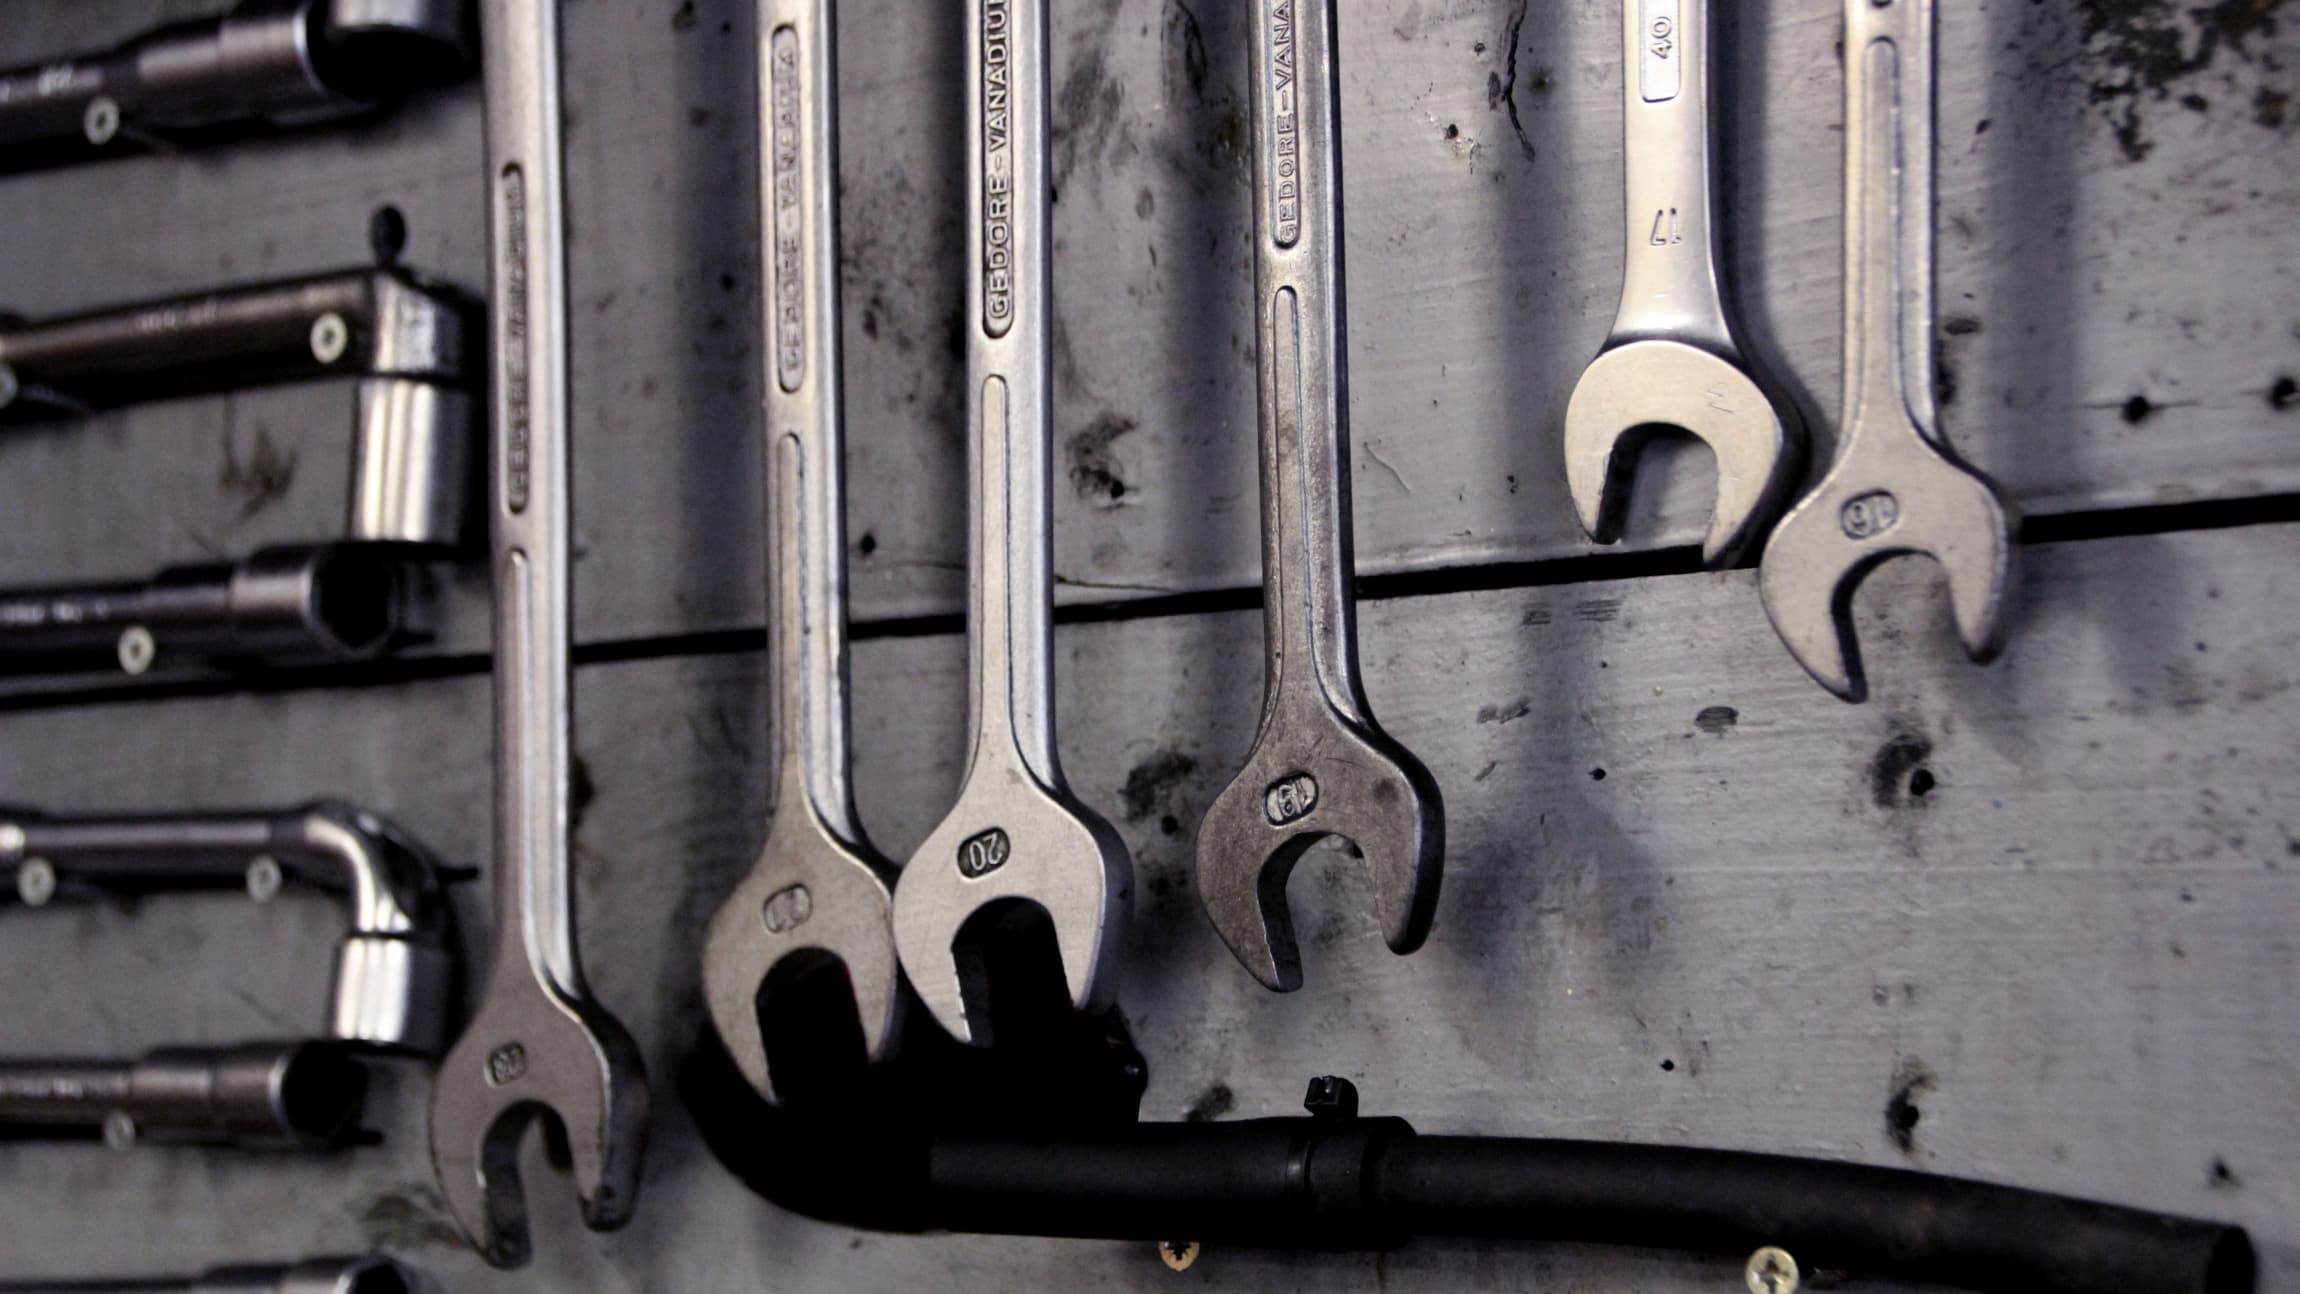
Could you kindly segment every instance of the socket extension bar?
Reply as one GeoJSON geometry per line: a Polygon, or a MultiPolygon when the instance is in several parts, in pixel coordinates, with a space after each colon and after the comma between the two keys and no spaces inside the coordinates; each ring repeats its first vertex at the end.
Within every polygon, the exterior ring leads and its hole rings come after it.
{"type": "Polygon", "coordinates": [[[371,112],[411,91],[460,79],[473,64],[474,43],[467,0],[246,0],[223,14],[157,27],[104,51],[54,57],[0,72],[0,171],[187,146],[258,130],[301,126],[371,112]]]}
{"type": "Polygon", "coordinates": [[[266,549],[241,560],[171,567],[155,577],[100,584],[0,590],[0,657],[15,668],[68,668],[91,655],[139,675],[163,660],[369,659],[400,642],[406,617],[408,568],[413,559],[454,553],[468,545],[478,485],[475,377],[480,314],[475,302],[438,282],[389,266],[357,268],[104,309],[43,322],[0,321],[0,435],[149,401],[294,382],[354,378],[352,467],[343,542],[266,549]]]}

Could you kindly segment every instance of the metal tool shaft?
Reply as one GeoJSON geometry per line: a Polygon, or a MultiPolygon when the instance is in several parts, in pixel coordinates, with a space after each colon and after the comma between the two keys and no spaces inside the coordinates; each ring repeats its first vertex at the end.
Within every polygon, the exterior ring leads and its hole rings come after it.
{"type": "Polygon", "coordinates": [[[0,894],[34,907],[94,895],[170,892],[225,886],[244,889],[260,902],[290,884],[341,896],[349,914],[334,965],[327,1036],[358,1045],[431,1055],[443,1046],[453,974],[449,912],[436,866],[428,854],[397,830],[373,815],[340,803],[321,801],[286,810],[123,815],[52,816],[19,812],[0,813],[0,894]]]}
{"type": "Polygon", "coordinates": [[[1197,838],[1199,890],[1211,922],[1241,963],[1273,990],[1298,988],[1302,975],[1284,890],[1293,865],[1327,835],[1348,838],[1364,857],[1384,938],[1395,952],[1410,953],[1426,939],[1434,914],[1443,856],[1443,802],[1425,767],[1376,725],[1359,679],[1354,610],[1342,184],[1333,0],[1258,0],[1254,17],[1252,92],[1266,664],[1263,717],[1244,766],[1210,807],[1197,838]]]}
{"type": "Polygon", "coordinates": [[[772,353],[766,402],[772,584],[770,722],[774,737],[776,817],[804,815],[821,831],[851,847],[862,842],[850,781],[843,437],[836,174],[835,37],[830,0],[765,0],[761,11],[769,26],[760,64],[767,154],[761,205],[769,249],[767,310],[772,353]]]}
{"type": "Polygon", "coordinates": [[[1132,878],[1124,844],[1107,822],[1071,794],[1056,756],[1051,611],[1051,230],[1047,170],[1048,37],[1046,0],[971,0],[967,27],[968,123],[967,326],[969,446],[969,756],[957,803],[905,867],[894,900],[894,933],[902,964],[923,1002],[956,1037],[987,1041],[991,985],[980,945],[981,925],[1016,904],[1034,905],[1050,917],[1073,1006],[1096,1009],[1109,1002],[1132,878]]]}
{"type": "Polygon", "coordinates": [[[761,223],[765,250],[765,462],[768,487],[770,710],[774,763],[772,813],[759,859],[715,916],[704,954],[704,987],[715,1028],[753,1088],[775,1100],[760,1016],[782,970],[837,960],[852,991],[867,1056],[881,1055],[895,1034],[900,981],[890,924],[890,867],[868,842],[855,813],[850,780],[837,181],[836,42],[832,0],[760,0],[761,223]]]}
{"type": "Polygon", "coordinates": [[[0,72],[0,166],[39,163],[144,146],[192,142],[203,133],[257,124],[296,125],[359,113],[382,98],[459,75],[470,58],[466,0],[247,0],[223,15],[171,24],[142,34],[106,52],[67,56],[0,72]]]}
{"type": "Polygon", "coordinates": [[[1794,656],[1826,689],[1851,702],[1868,695],[1851,614],[1852,596],[1867,573],[1884,560],[1909,553],[1933,556],[1945,573],[1959,638],[1973,660],[1993,658],[2003,642],[2013,534],[2011,510],[1986,478],[1956,457],[1939,430],[1933,354],[1935,31],[1934,0],[1846,0],[1845,282],[1842,423],[1835,463],[1814,490],[1786,515],[1766,548],[1759,586],[1769,616],[1794,656]]]}
{"type": "Polygon", "coordinates": [[[1905,420],[1934,445],[1941,444],[1935,400],[1932,346],[1934,307],[1934,24],[1931,0],[1849,5],[1846,47],[1847,103],[1846,164],[1843,418],[1851,429],[1905,420]]]}
{"type": "Polygon", "coordinates": [[[548,1117],[562,1130],[586,1225],[604,1231],[628,1221],[638,1193],[647,1101],[643,1061],[627,1030],[592,999],[578,958],[572,869],[571,476],[559,4],[554,0],[486,0],[483,4],[493,308],[496,856],[494,862],[495,946],[488,983],[473,1021],[440,1066],[432,1101],[432,1157],[448,1207],[488,1261],[504,1268],[525,1264],[532,1251],[518,1165],[520,1140],[532,1119],[548,1117]]]}
{"type": "Polygon", "coordinates": [[[1055,746],[1051,660],[1051,429],[1050,212],[1046,174],[1045,13],[1042,0],[978,0],[970,6],[969,62],[980,110],[969,115],[968,370],[972,390],[969,483],[970,502],[969,713],[976,761],[995,745],[1007,746],[1041,782],[1060,782],[1055,746]]]}
{"type": "Polygon", "coordinates": [[[0,357],[17,386],[16,399],[0,403],[8,421],[73,414],[181,395],[342,376],[394,377],[468,386],[476,348],[467,336],[470,305],[451,290],[401,270],[360,268],[111,307],[51,320],[0,325],[0,357]]]}
{"type": "Polygon", "coordinates": [[[209,563],[169,568],[152,580],[0,591],[0,670],[11,660],[44,669],[115,661],[130,673],[141,673],[159,661],[183,659],[225,662],[369,658],[391,647],[401,629],[406,601],[403,565],[387,548],[356,545],[266,549],[238,563],[209,563]]]}
{"type": "Polygon", "coordinates": [[[1579,379],[1567,406],[1564,439],[1568,488],[1585,530],[1600,544],[1618,540],[1626,522],[1630,485],[1643,448],[1656,430],[1673,428],[1701,440],[1714,456],[1717,494],[1702,555],[1709,566],[1728,565],[1761,536],[1802,464],[1802,428],[1792,406],[1771,396],[1750,373],[1733,335],[1720,287],[1712,80],[1716,65],[1709,0],[1619,0],[1623,24],[1624,266],[1622,295],[1612,329],[1579,379]]]}
{"type": "Polygon", "coordinates": [[[1253,87],[1258,294],[1265,352],[1261,366],[1264,569],[1271,690],[1310,689],[1351,719],[1363,722],[1366,709],[1357,670],[1354,605],[1349,583],[1354,577],[1338,103],[1331,83],[1330,30],[1320,10],[1326,0],[1281,0],[1257,5],[1253,87]]]}
{"type": "Polygon", "coordinates": [[[1625,267],[1623,291],[1611,338],[1666,337],[1696,344],[1727,356],[1736,353],[1719,288],[1712,170],[1710,0],[1621,0],[1624,29],[1624,81],[1625,267]]]}
{"type": "Polygon", "coordinates": [[[0,426],[49,421],[165,398],[212,393],[286,382],[357,378],[346,536],[351,539],[447,547],[462,543],[475,474],[472,431],[477,346],[468,337],[476,310],[461,294],[403,271],[365,268],[118,306],[54,320],[0,325],[0,426]]]}
{"type": "Polygon", "coordinates": [[[107,1139],[122,1147],[137,1140],[214,1143],[277,1149],[311,1149],[335,1144],[354,1127],[364,1107],[367,1073],[345,1050],[333,1043],[299,1042],[215,1048],[173,1048],[154,1052],[137,1061],[0,1060],[0,1128],[100,1130],[107,1139]]]}
{"type": "Polygon", "coordinates": [[[570,496],[566,287],[557,4],[551,0],[488,3],[489,157],[491,166],[497,374],[492,535],[495,587],[497,843],[494,877],[497,920],[517,927],[496,944],[498,974],[537,974],[559,991],[577,997],[586,992],[575,948],[570,859],[572,738],[570,496]]]}

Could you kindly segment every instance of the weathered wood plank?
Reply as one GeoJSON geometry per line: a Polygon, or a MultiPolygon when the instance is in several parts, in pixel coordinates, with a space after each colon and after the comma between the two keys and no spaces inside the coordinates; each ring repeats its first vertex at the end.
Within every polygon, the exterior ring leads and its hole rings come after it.
{"type": "MultiPolygon", "coordinates": [[[[2296,526],[2055,545],[2035,550],[2020,633],[1995,667],[1962,662],[1926,567],[1887,567],[1862,603],[1877,701],[1847,708],[1815,689],[1771,641],[1747,572],[1380,601],[1363,608],[1369,690],[1386,726],[1426,758],[1449,797],[1451,858],[1436,936],[1411,959],[1381,950],[1358,874],[1332,849],[1313,854],[1293,886],[1309,983],[1293,997],[1267,995],[1233,964],[1205,924],[1188,881],[1190,831],[1252,737],[1261,627],[1250,613],[1072,626],[1060,630],[1063,748],[1073,780],[1127,835],[1143,881],[1124,1008],[1152,1065],[1147,1115],[1170,1119],[1226,1090],[1236,1118],[1290,1110],[1310,1073],[1349,1074],[1373,1110],[1406,1114],[1427,1130],[1541,1133],[1752,1147],[1922,1167],[2244,1221],[2266,1247],[2270,1294],[2300,1292],[2300,1128],[2290,1117],[2300,1065],[2300,784],[2296,526]],[[1904,1150],[1887,1122],[1896,1095],[1919,1111],[1904,1150]]],[[[659,1081],[701,1021],[693,962],[704,923],[761,836],[761,662],[740,654],[642,662],[583,671],[577,736],[594,790],[578,836],[584,927],[597,992],[639,1032],[659,1081]]],[[[479,677],[404,687],[0,714],[6,796],[53,807],[262,802],[324,789],[392,811],[455,859],[487,861],[487,682],[479,677]]],[[[124,1266],[158,1271],[270,1249],[390,1244],[461,1289],[479,1269],[443,1231],[422,1148],[419,1081],[405,1074],[380,1097],[386,1147],[320,1163],[0,1146],[1,1273],[124,1266]]],[[[1013,1288],[1164,1288],[1175,1279],[1140,1245],[855,1237],[776,1214],[711,1165],[668,1097],[639,1220],[614,1239],[580,1233],[564,1185],[537,1164],[529,1176],[547,1225],[537,1268],[486,1289],[1013,1288]]],[[[218,899],[147,903],[136,916],[9,913],[0,951],[9,1049],[129,1050],[169,1039],[270,1034],[317,1016],[327,917],[218,899]]],[[[882,845],[899,857],[926,834],[958,784],[964,644],[942,636],[863,643],[855,663],[860,807],[882,845]]],[[[1218,1289],[1722,1289],[1738,1278],[1729,1265],[1586,1250],[1439,1243],[1384,1258],[1213,1252],[1189,1279],[1218,1289]]]]}
{"type": "MultiPolygon", "coordinates": [[[[2000,3],[1943,6],[1940,255],[1948,435],[2038,512],[2300,489],[2289,379],[2300,378],[2300,231],[2281,215],[2300,195],[2290,159],[2300,25],[2211,8],[2000,3]]],[[[1555,439],[1568,390],[1611,319],[1619,272],[1618,32],[1610,4],[1388,0],[1346,9],[1343,30],[1359,558],[1374,573],[1583,552],[1565,496],[1555,439]]],[[[572,8],[567,18],[581,636],[640,638],[763,621],[755,426],[756,276],[749,7],[736,0],[637,0],[572,8]]],[[[1243,32],[1235,6],[1111,0],[1056,16],[1058,567],[1067,600],[1250,585],[1258,580],[1243,32]]],[[[956,9],[856,0],[846,6],[843,113],[854,592],[861,619],[955,611],[963,596],[963,427],[955,330],[961,279],[956,9]]],[[[7,308],[32,314],[359,259],[371,209],[395,202],[410,218],[409,262],[475,287],[484,279],[477,91],[469,85],[371,125],[183,157],[142,159],[0,180],[10,255],[0,281],[7,308]]],[[[73,436],[0,437],[0,514],[35,518],[0,545],[0,581],[126,573],[278,534],[324,532],[337,512],[345,439],[320,397],[281,395],[125,412],[73,436]],[[298,465],[290,481],[251,494],[244,465],[266,440],[298,465]]],[[[1832,0],[1735,5],[1729,187],[1745,340],[1786,378],[1828,444],[1837,395],[1841,95],[1832,0]]],[[[206,5],[91,0],[12,13],[0,57],[36,57],[206,5]]],[[[1649,463],[1630,532],[1638,545],[1690,543],[1709,505],[1706,461],[1683,454],[1649,463]]],[[[453,602],[443,648],[478,650],[487,620],[471,596],[453,602]]]]}

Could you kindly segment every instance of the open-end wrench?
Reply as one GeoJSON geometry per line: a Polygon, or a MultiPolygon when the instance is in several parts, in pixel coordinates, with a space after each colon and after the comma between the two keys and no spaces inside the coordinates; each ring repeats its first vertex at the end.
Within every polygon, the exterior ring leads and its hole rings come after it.
{"type": "Polygon", "coordinates": [[[1197,872],[1202,899],[1216,929],[1240,961],[1270,989],[1299,988],[1302,975],[1284,888],[1294,865],[1309,847],[1328,835],[1349,839],[1364,857],[1385,939],[1395,953],[1411,953],[1425,941],[1433,918],[1443,861],[1443,809],[1438,787],[1422,764],[1376,725],[1359,679],[1355,635],[1339,124],[1333,0],[1256,0],[1252,84],[1266,665],[1264,711],[1245,767],[1213,803],[1198,831],[1197,872]]]}
{"type": "Polygon", "coordinates": [[[1722,302],[1713,212],[1717,191],[1712,169],[1710,0],[1621,0],[1624,34],[1625,262],[1622,294],[1613,328],[1572,392],[1566,415],[1564,443],[1570,493],[1584,528],[1598,543],[1613,543],[1621,534],[1632,476],[1642,448],[1656,428],[1680,428],[1707,443],[1715,458],[1718,490],[1702,556],[1712,566],[1730,562],[1761,531],[1792,482],[1802,458],[1802,429],[1791,407],[1776,404],[1747,372],[1722,302]]]}
{"type": "Polygon", "coordinates": [[[799,973],[832,958],[845,968],[870,1056],[879,1056],[895,1031],[900,979],[891,928],[890,866],[868,842],[856,817],[849,775],[835,98],[835,42],[832,0],[760,0],[761,223],[765,246],[765,406],[769,552],[770,716],[775,763],[773,811],[760,857],[714,918],[703,956],[704,991],[718,1033],[745,1077],[769,1101],[776,1098],[760,1024],[762,1000],[775,989],[778,967],[799,973]]]}
{"type": "Polygon", "coordinates": [[[1989,481],[1952,455],[1938,429],[1933,348],[1934,0],[1846,0],[1845,302],[1842,427],[1836,461],[1817,487],[1782,519],[1766,547],[1759,573],[1765,611],[1794,656],[1825,688],[1851,702],[1867,696],[1850,609],[1859,582],[1881,561],[1904,554],[1930,554],[1944,570],[1959,636],[1972,659],[1985,662],[2000,649],[2011,558],[2012,512],[1989,481]]]}
{"type": "Polygon", "coordinates": [[[495,591],[496,854],[494,872],[495,957],[479,1009],[436,1075],[431,1114],[432,1153],[443,1196],[454,1217],[491,1264],[513,1267],[525,1263],[531,1246],[518,1172],[519,1142],[537,1115],[555,1121],[563,1134],[586,1224],[602,1231],[627,1222],[635,1202],[645,1135],[647,1092],[641,1057],[628,1032],[591,998],[577,955],[571,844],[570,495],[559,0],[487,0],[482,4],[495,357],[493,558],[495,591]]]}
{"type": "Polygon", "coordinates": [[[1132,885],[1131,860],[1112,827],[1070,793],[1057,760],[1055,738],[1051,610],[1050,207],[1047,174],[1047,0],[969,0],[967,28],[968,121],[968,411],[970,420],[969,761],[957,803],[904,867],[894,897],[894,932],[901,963],[925,1005],[960,1040],[988,1042],[988,988],[969,924],[1018,900],[1037,904],[1051,920],[1071,1001],[1081,1010],[1107,1004],[1132,885]]]}

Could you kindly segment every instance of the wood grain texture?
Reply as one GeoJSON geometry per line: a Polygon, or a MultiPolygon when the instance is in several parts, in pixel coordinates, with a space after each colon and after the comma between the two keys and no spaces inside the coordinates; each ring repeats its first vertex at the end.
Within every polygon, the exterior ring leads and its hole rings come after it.
{"type": "MultiPolygon", "coordinates": [[[[2054,545],[2034,550],[2019,633],[1994,667],[1961,660],[1930,570],[1903,562],[1878,574],[1861,604],[1877,700],[1847,708],[1815,689],[1773,643],[1746,572],[1385,600],[1362,607],[1369,693],[1386,727],[1426,759],[1449,797],[1451,853],[1436,935],[1410,959],[1381,949],[1361,879],[1338,848],[1314,851],[1289,891],[1304,937],[1307,987],[1284,998],[1256,987],[1207,929],[1189,882],[1190,832],[1250,740],[1259,696],[1260,620],[1247,612],[1063,627],[1058,633],[1063,751],[1073,782],[1129,839],[1142,885],[1122,1006],[1152,1066],[1146,1116],[1172,1119],[1225,1088],[1234,1118],[1287,1112],[1311,1073],[1351,1076],[1372,1112],[1405,1114],[1426,1131],[1547,1134],[1755,1148],[1925,1168],[2245,1222],[2265,1249],[2269,1294],[2300,1292],[2300,936],[2298,525],[2054,545]],[[1897,1095],[1919,1112],[1901,1148],[1887,1113],[1897,1095]]],[[[858,1236],[791,1218],[748,1196],[700,1150],[690,1113],[665,1097],[638,1220],[613,1238],[581,1232],[564,1182],[534,1161],[528,1179],[544,1225],[533,1270],[488,1279],[445,1228],[423,1149],[420,1076],[403,1070],[377,1096],[385,1146],[321,1161],[0,1145],[0,1273],[186,1268],[247,1255],[384,1244],[459,1291],[1060,1288],[1725,1290],[1737,1264],[1571,1247],[1421,1243],[1385,1257],[1216,1250],[1178,1279],[1141,1245],[858,1236]]],[[[591,788],[576,851],[587,964],[597,992],[641,1037],[660,1091],[702,1021],[694,960],[706,920],[762,838],[763,662],[738,653],[592,667],[578,676],[577,739],[591,788]]],[[[51,808],[272,802],[325,790],[389,811],[452,859],[480,863],[489,831],[487,681],[478,677],[398,687],[0,714],[6,797],[51,808]]],[[[318,1018],[330,914],[317,902],[262,909],[224,898],[145,902],[138,911],[8,913],[0,976],[19,988],[6,1022],[10,1051],[130,1051],[169,1040],[273,1035],[318,1018]]],[[[929,830],[958,784],[964,643],[955,635],[866,641],[855,660],[858,799],[878,843],[899,858],[929,830]]],[[[468,938],[487,927],[478,885],[464,891],[468,938]]]]}
{"type": "MultiPolygon", "coordinates": [[[[2300,25],[2253,8],[1992,3],[1942,6],[1939,211],[1944,427],[1953,442],[2039,513],[2288,493],[2299,487],[2290,378],[2300,378],[2300,232],[2289,219],[2300,25]]],[[[1612,319],[1620,272],[1618,27],[1610,4],[1384,0],[1347,7],[1341,28],[1358,554],[1368,573],[1559,557],[1587,551],[1565,497],[1557,441],[1566,394],[1612,319]]],[[[587,641],[639,639],[762,624],[751,15],[741,0],[634,0],[571,7],[566,20],[580,635],[587,641]]],[[[1162,0],[1062,6],[1053,41],[1058,596],[1090,602],[1259,582],[1243,28],[1235,6],[1162,0]]],[[[956,612],[964,591],[957,9],[899,0],[843,5],[841,99],[852,586],[860,620],[956,612]]],[[[362,127],[0,180],[7,244],[0,305],[32,315],[359,260],[371,209],[393,202],[409,217],[408,263],[476,288],[485,264],[478,93],[469,84],[362,127]]],[[[40,517],[0,547],[0,582],[121,574],[335,526],[348,436],[321,393],[282,393],[124,411],[75,432],[0,437],[0,515],[40,517]],[[265,446],[296,465],[287,484],[251,493],[244,465],[265,446]]],[[[1832,0],[1767,0],[1730,6],[1723,124],[1733,277],[1745,343],[1782,376],[1828,450],[1838,394],[1841,88],[1832,0]]],[[[206,5],[85,0],[12,9],[0,59],[40,58],[206,5]]],[[[1645,466],[1628,532],[1637,546],[1693,543],[1710,506],[1706,456],[1659,449],[1645,466]]],[[[470,582],[447,604],[441,651],[483,650],[487,620],[470,582]]]]}

